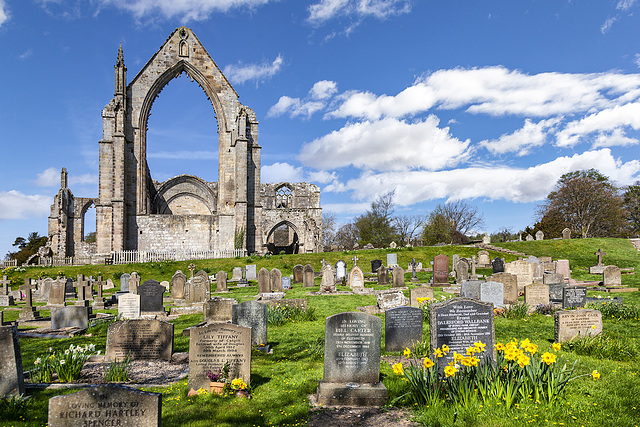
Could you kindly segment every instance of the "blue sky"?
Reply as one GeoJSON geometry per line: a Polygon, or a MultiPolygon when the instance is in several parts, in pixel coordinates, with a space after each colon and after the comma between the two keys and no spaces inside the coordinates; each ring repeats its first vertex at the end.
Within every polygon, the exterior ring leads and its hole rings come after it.
{"type": "MultiPolygon", "coordinates": [[[[426,214],[439,203],[462,199],[477,207],[486,219],[481,231],[493,232],[505,226],[517,231],[534,222],[535,208],[553,188],[560,174],[594,167],[622,186],[640,180],[640,21],[640,0],[532,1],[315,0],[0,0],[1,81],[0,124],[2,147],[0,174],[0,256],[8,252],[15,238],[36,231],[46,235],[49,207],[58,189],[60,168],[68,168],[70,190],[79,197],[97,197],[98,147],[102,129],[100,112],[113,96],[116,53],[122,43],[129,82],[174,29],[184,24],[192,29],[239,93],[241,102],[256,112],[259,122],[263,182],[304,181],[319,185],[324,210],[334,212],[342,224],[365,211],[376,196],[395,188],[398,215],[426,214]]],[[[217,135],[213,109],[199,86],[184,75],[170,82],[153,105],[148,134],[148,160],[152,176],[160,181],[188,172],[214,182],[217,178],[217,135]]]]}

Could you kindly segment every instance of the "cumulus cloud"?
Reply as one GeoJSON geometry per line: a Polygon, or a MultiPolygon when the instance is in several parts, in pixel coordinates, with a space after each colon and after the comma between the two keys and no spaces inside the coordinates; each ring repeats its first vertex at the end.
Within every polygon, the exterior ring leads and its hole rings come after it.
{"type": "Polygon", "coordinates": [[[315,83],[309,91],[309,96],[304,99],[285,96],[281,96],[276,104],[275,104],[267,111],[267,117],[278,117],[288,113],[290,117],[304,117],[309,118],[315,113],[325,108],[329,99],[337,92],[337,83],[327,80],[323,80],[315,83]]]}
{"type": "Polygon", "coordinates": [[[359,214],[369,209],[371,205],[367,201],[362,203],[323,203],[322,207],[324,212],[331,212],[339,214],[359,214]]]}
{"type": "Polygon", "coordinates": [[[279,162],[271,165],[265,165],[261,167],[261,181],[265,183],[294,182],[299,182],[304,181],[304,172],[302,167],[296,167],[285,162],[281,163],[279,162]]]}
{"type": "Polygon", "coordinates": [[[211,14],[215,12],[227,12],[233,9],[251,9],[268,3],[270,0],[100,0],[100,6],[111,6],[132,13],[136,19],[142,19],[156,16],[160,16],[166,19],[177,19],[184,23],[191,21],[200,21],[208,19],[211,14]]]}
{"type": "Polygon", "coordinates": [[[557,133],[557,145],[561,147],[568,147],[577,144],[594,133],[596,136],[596,142],[593,146],[608,146],[636,144],[637,140],[624,137],[623,127],[630,127],[635,130],[640,129],[640,103],[635,102],[603,110],[567,124],[564,129],[557,133]],[[610,134],[610,138],[606,137],[610,134]]]}
{"type": "Polygon", "coordinates": [[[70,185],[83,185],[98,184],[98,174],[85,173],[87,174],[75,175],[70,175],[68,180],[70,185]]]}
{"type": "Polygon", "coordinates": [[[355,198],[361,200],[372,200],[382,192],[394,190],[396,195],[395,201],[402,207],[429,200],[440,199],[456,200],[483,197],[492,200],[504,200],[523,203],[538,201],[544,199],[553,188],[561,175],[568,172],[592,168],[596,168],[602,173],[621,185],[628,185],[640,178],[640,161],[634,160],[624,163],[614,158],[610,150],[606,149],[591,151],[569,157],[560,157],[550,162],[526,168],[498,167],[475,167],[432,172],[428,171],[392,172],[375,173],[370,171],[365,172],[359,177],[348,181],[345,185],[346,191],[352,191],[355,198]]]}
{"type": "Polygon", "coordinates": [[[4,0],[0,0],[0,26],[9,19],[9,16],[7,8],[4,0]]]}
{"type": "Polygon", "coordinates": [[[38,186],[47,187],[59,186],[61,177],[60,176],[61,170],[51,167],[46,169],[42,172],[37,174],[37,177],[34,183],[38,186]]]}
{"type": "Polygon", "coordinates": [[[336,131],[303,145],[299,157],[302,164],[321,170],[327,170],[350,166],[362,169],[387,170],[407,170],[413,168],[422,168],[432,170],[454,165],[465,159],[470,141],[461,141],[451,136],[448,128],[439,128],[439,119],[431,114],[428,118],[411,123],[393,118],[387,118],[377,121],[367,121],[356,123],[351,123],[336,131]]]}
{"type": "Polygon", "coordinates": [[[29,218],[46,218],[50,212],[50,206],[52,202],[52,197],[43,195],[26,195],[14,189],[9,191],[0,191],[0,220],[24,219],[29,218]]]}
{"type": "Polygon", "coordinates": [[[407,0],[321,0],[309,6],[309,15],[308,20],[313,24],[321,24],[334,18],[345,16],[351,17],[357,19],[362,19],[368,17],[373,17],[379,19],[384,19],[390,16],[409,13],[411,9],[411,1],[407,0]]]}
{"type": "Polygon", "coordinates": [[[530,119],[526,119],[523,127],[509,134],[503,134],[500,138],[493,140],[484,140],[478,144],[494,154],[503,154],[511,152],[515,152],[519,156],[523,156],[529,154],[533,148],[539,147],[545,144],[547,140],[547,132],[551,129],[560,121],[556,119],[543,120],[537,123],[532,122],[530,119]]]}
{"type": "Polygon", "coordinates": [[[315,83],[309,92],[313,99],[325,99],[329,98],[334,95],[337,91],[337,83],[333,81],[326,80],[322,80],[315,83]]]}
{"type": "Polygon", "coordinates": [[[261,64],[250,64],[244,65],[240,64],[236,65],[229,65],[225,67],[224,74],[234,83],[242,84],[248,81],[262,82],[274,76],[281,69],[284,64],[284,60],[282,55],[278,55],[274,61],[270,62],[264,62],[261,64]]]}

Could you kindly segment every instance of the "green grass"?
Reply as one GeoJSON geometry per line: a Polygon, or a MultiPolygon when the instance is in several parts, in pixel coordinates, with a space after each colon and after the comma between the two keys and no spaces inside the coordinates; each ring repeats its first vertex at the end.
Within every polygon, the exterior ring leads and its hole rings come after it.
{"type": "MultiPolygon", "coordinates": [[[[254,399],[247,400],[226,396],[205,396],[187,397],[187,380],[165,388],[144,388],[162,393],[163,426],[303,426],[309,417],[308,395],[314,393],[323,374],[324,318],[334,314],[377,303],[374,295],[308,297],[308,304],[316,314],[315,321],[291,321],[278,326],[268,325],[268,340],[274,350],[273,354],[252,351],[251,385],[254,399]]],[[[427,426],[640,426],[640,362],[638,357],[619,362],[613,357],[602,357],[604,345],[599,352],[584,355],[572,348],[562,347],[560,360],[571,364],[577,360],[576,371],[587,375],[596,369],[603,375],[599,380],[583,377],[571,382],[560,404],[553,407],[526,401],[510,411],[497,403],[482,406],[478,404],[461,411],[443,404],[436,408],[412,408],[415,420],[427,426]]],[[[591,279],[587,268],[595,262],[594,252],[601,248],[606,252],[605,262],[625,267],[635,267],[640,276],[640,254],[623,239],[573,239],[510,243],[501,245],[533,255],[570,259],[574,278],[591,279]]],[[[554,335],[554,322],[552,316],[532,315],[523,319],[495,318],[496,341],[529,338],[543,352],[550,348],[554,335]]],[[[64,339],[21,339],[23,366],[27,371],[39,355],[46,354],[49,347],[65,349],[71,344],[93,343],[104,352],[107,327],[97,326],[90,331],[91,335],[64,339]]],[[[138,271],[144,279],[168,280],[176,269],[187,271],[188,262],[159,266],[143,265],[53,268],[45,274],[55,276],[58,269],[72,278],[79,272],[96,276],[99,270],[106,279],[113,273],[138,271]]],[[[22,420],[0,422],[0,426],[46,426],[48,399],[56,395],[72,393],[76,390],[30,390],[27,394],[32,398],[22,420]]],[[[280,268],[285,275],[291,274],[294,264],[311,262],[318,270],[322,258],[334,263],[339,259],[349,260],[354,253],[332,253],[276,256],[249,261],[261,267],[280,268]]],[[[614,338],[617,346],[640,342],[640,322],[635,318],[604,316],[604,331],[614,338]]],[[[405,265],[414,257],[425,266],[436,254],[470,256],[479,250],[473,248],[444,247],[396,250],[400,264],[405,265]]],[[[182,336],[182,330],[203,320],[201,314],[185,315],[174,321],[174,352],[188,352],[189,338],[182,336]]],[[[388,363],[381,364],[381,377],[388,389],[390,402],[406,393],[406,384],[394,375],[388,363]]],[[[212,273],[248,263],[247,258],[226,260],[195,261],[198,268],[208,268],[212,273]]],[[[387,250],[358,251],[359,263],[368,272],[371,259],[386,259],[387,250]]],[[[254,283],[252,287],[232,289],[225,297],[235,298],[240,302],[253,299],[258,290],[254,283]]],[[[319,278],[314,288],[306,288],[296,284],[287,294],[287,298],[306,298],[306,292],[319,289],[319,278]]],[[[640,305],[640,292],[619,294],[627,304],[640,305]]],[[[44,270],[36,267],[24,273],[11,273],[13,283],[23,283],[24,274],[44,270]]],[[[636,275],[622,275],[623,284],[638,286],[640,282],[636,275]]],[[[15,320],[19,312],[5,309],[5,321],[15,320]]],[[[424,324],[424,339],[428,341],[429,327],[424,324]]],[[[431,273],[419,273],[421,280],[426,281],[431,273]]],[[[384,352],[384,325],[382,331],[383,355],[399,355],[384,352]]],[[[407,399],[399,399],[395,404],[408,405],[407,399]]],[[[589,296],[611,294],[589,291],[589,296]]],[[[444,293],[436,288],[435,297],[439,298],[444,293]]],[[[507,261],[515,260],[515,256],[506,255],[507,261]]],[[[479,270],[478,274],[486,274],[490,270],[479,270]]]]}

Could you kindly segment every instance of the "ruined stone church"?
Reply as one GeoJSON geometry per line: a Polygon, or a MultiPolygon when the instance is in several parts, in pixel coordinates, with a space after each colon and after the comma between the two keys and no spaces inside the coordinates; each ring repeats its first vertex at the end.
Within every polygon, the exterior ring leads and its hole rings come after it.
{"type": "Polygon", "coordinates": [[[103,134],[99,144],[99,193],[97,198],[74,197],[67,184],[67,171],[62,169],[61,188],[54,199],[49,220],[49,245],[56,256],[105,255],[122,250],[167,251],[196,251],[231,250],[240,246],[249,253],[316,252],[321,251],[322,223],[319,188],[313,184],[301,183],[262,184],[260,178],[261,147],[258,143],[258,123],[254,111],[239,102],[239,96],[191,29],[182,27],[176,29],[133,79],[128,83],[122,46],[118,51],[115,67],[115,95],[102,112],[103,134]],[[213,108],[218,126],[218,182],[207,182],[194,175],[179,175],[161,183],[153,179],[147,163],[147,125],[153,102],[168,83],[184,72],[203,89],[213,108]],[[85,243],[85,214],[90,207],[96,208],[96,243],[85,243]]]}

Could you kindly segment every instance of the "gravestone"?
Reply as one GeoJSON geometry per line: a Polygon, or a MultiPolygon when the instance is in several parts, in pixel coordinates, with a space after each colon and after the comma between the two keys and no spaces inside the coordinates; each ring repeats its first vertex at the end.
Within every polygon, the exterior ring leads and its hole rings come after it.
{"type": "Polygon", "coordinates": [[[384,265],[379,268],[377,272],[378,280],[378,285],[388,285],[390,284],[389,277],[389,273],[387,267],[384,266],[384,265]]]}
{"type": "Polygon", "coordinates": [[[342,282],[347,280],[347,265],[345,261],[341,260],[338,260],[335,266],[336,272],[336,282],[342,282]]]}
{"type": "Polygon", "coordinates": [[[525,238],[526,241],[533,241],[534,239],[533,235],[532,237],[531,234],[527,234],[525,238]]]}
{"type": "Polygon", "coordinates": [[[302,283],[303,281],[303,266],[299,264],[298,264],[294,266],[293,271],[293,283],[302,283]]]}
{"type": "Polygon", "coordinates": [[[396,245],[395,241],[392,241],[389,245],[390,248],[393,249],[397,248],[397,243],[396,245]]]}
{"type": "Polygon", "coordinates": [[[544,240],[544,232],[541,230],[540,230],[535,233],[535,240],[544,240]]]}
{"type": "Polygon", "coordinates": [[[503,301],[504,301],[503,284],[499,282],[491,281],[487,281],[485,282],[481,282],[480,287],[480,300],[484,302],[490,302],[494,304],[494,308],[502,308],[504,304],[503,301]]]}
{"type": "Polygon", "coordinates": [[[563,283],[553,283],[548,285],[549,289],[549,298],[551,302],[561,303],[563,299],[563,296],[564,288],[568,286],[567,284],[563,283]]]}
{"type": "Polygon", "coordinates": [[[164,313],[163,300],[163,295],[166,290],[158,281],[151,279],[146,281],[138,287],[138,294],[140,297],[140,307],[141,313],[149,312],[150,313],[156,313],[160,312],[164,313]]]}
{"type": "Polygon", "coordinates": [[[69,278],[65,280],[65,298],[67,299],[71,299],[76,297],[76,293],[73,280],[69,278]]]}
{"type": "Polygon", "coordinates": [[[257,272],[256,265],[246,265],[246,279],[249,280],[256,280],[257,278],[257,272]]]}
{"type": "Polygon", "coordinates": [[[37,300],[40,301],[49,301],[50,292],[53,281],[51,278],[45,278],[42,282],[39,289],[39,292],[37,300]]]}
{"type": "Polygon", "coordinates": [[[126,293],[118,296],[118,314],[121,318],[126,319],[138,319],[141,314],[141,299],[140,295],[130,293],[126,293]]]}
{"type": "Polygon", "coordinates": [[[490,281],[498,282],[503,284],[503,304],[515,304],[517,301],[519,296],[517,282],[517,276],[513,275],[509,273],[496,273],[485,280],[490,281]]]}
{"type": "Polygon", "coordinates": [[[268,270],[263,267],[258,272],[257,280],[258,282],[258,293],[262,294],[263,293],[267,293],[271,291],[270,279],[270,275],[268,270]]]}
{"type": "Polygon", "coordinates": [[[113,280],[110,277],[105,283],[103,290],[105,290],[114,289],[115,287],[113,280]]]}
{"type": "Polygon", "coordinates": [[[287,276],[283,276],[282,279],[282,288],[283,290],[287,290],[291,289],[291,277],[287,276]]]}
{"type": "Polygon", "coordinates": [[[534,308],[540,305],[546,305],[550,303],[549,294],[549,285],[545,284],[532,284],[524,288],[525,296],[525,302],[530,308],[534,308]]]}
{"type": "Polygon", "coordinates": [[[463,258],[460,258],[456,265],[454,269],[455,273],[455,277],[456,283],[460,284],[468,280],[469,280],[469,261],[463,258]]]}
{"type": "Polygon", "coordinates": [[[607,287],[608,286],[622,286],[621,279],[621,273],[620,268],[614,265],[609,265],[604,268],[603,275],[603,286],[607,287]]]}
{"type": "Polygon", "coordinates": [[[492,269],[494,274],[499,273],[501,273],[505,271],[505,267],[504,259],[497,257],[492,261],[492,269]]]}
{"type": "Polygon", "coordinates": [[[569,308],[584,307],[586,303],[586,296],[587,292],[585,287],[572,286],[570,287],[565,287],[563,290],[563,294],[562,305],[564,309],[569,308]]]}
{"type": "Polygon", "coordinates": [[[442,285],[449,285],[449,257],[440,253],[439,255],[435,256],[433,260],[433,286],[442,285]]]}
{"type": "Polygon", "coordinates": [[[204,302],[203,309],[203,321],[209,323],[232,323],[232,307],[236,302],[236,300],[231,298],[219,298],[215,297],[204,302]]]}
{"type": "Polygon", "coordinates": [[[387,259],[387,268],[394,268],[398,265],[397,258],[397,254],[395,253],[391,253],[386,255],[387,259]]]}
{"type": "Polygon", "coordinates": [[[318,404],[325,406],[337,405],[360,406],[380,406],[386,402],[387,393],[386,389],[380,380],[381,319],[365,313],[355,312],[344,312],[327,317],[325,323],[325,342],[323,379],[319,384],[317,395],[318,404]]]}
{"type": "Polygon", "coordinates": [[[490,256],[489,252],[485,250],[482,250],[478,252],[477,259],[477,263],[478,267],[483,268],[485,268],[491,266],[491,263],[490,256]]]}
{"type": "Polygon", "coordinates": [[[132,320],[119,321],[109,325],[107,333],[105,357],[107,361],[123,361],[129,354],[130,360],[153,360],[157,359],[170,360],[172,356],[173,346],[174,325],[165,321],[157,320],[134,319],[132,320]]]}
{"type": "Polygon", "coordinates": [[[382,260],[376,259],[371,261],[371,272],[375,274],[380,266],[382,266],[382,260]]]}
{"type": "Polygon", "coordinates": [[[480,290],[480,286],[482,282],[477,280],[473,280],[471,281],[467,281],[461,284],[460,291],[460,296],[462,297],[469,298],[477,300],[480,300],[481,294],[480,290]]]}
{"type": "Polygon", "coordinates": [[[54,427],[119,426],[126,427],[161,427],[162,394],[143,391],[121,385],[109,384],[93,386],[89,388],[75,393],[57,396],[50,398],[48,406],[48,427],[54,427]]]}
{"type": "Polygon", "coordinates": [[[544,273],[543,280],[543,284],[549,284],[547,285],[562,283],[560,284],[564,284],[564,278],[562,274],[556,273],[544,273]]]}
{"type": "Polygon", "coordinates": [[[539,258],[533,256],[529,256],[526,261],[532,266],[532,283],[535,278],[539,279],[542,278],[544,272],[543,267],[539,258]]]}
{"type": "Polygon", "coordinates": [[[393,278],[393,288],[404,288],[405,286],[404,269],[398,266],[396,266],[393,270],[392,274],[393,278]]]}
{"type": "Polygon", "coordinates": [[[206,374],[210,371],[216,373],[229,361],[229,381],[240,377],[248,385],[250,384],[251,356],[251,330],[245,327],[231,324],[215,323],[190,329],[189,354],[189,365],[188,388],[196,390],[202,388],[208,391],[210,381],[206,374]]]}
{"type": "Polygon", "coordinates": [[[525,288],[524,287],[532,283],[533,283],[533,265],[527,261],[521,260],[518,260],[505,264],[505,272],[517,275],[518,290],[521,291],[525,288]]]}
{"type": "Polygon", "coordinates": [[[433,288],[428,287],[424,286],[420,286],[410,290],[410,307],[418,307],[428,301],[433,301],[434,297],[433,288]],[[421,303],[418,302],[418,298],[428,298],[421,303]]]}
{"type": "Polygon", "coordinates": [[[280,292],[283,290],[282,287],[282,274],[280,270],[276,268],[275,268],[270,271],[269,275],[270,281],[270,290],[273,292],[280,292]]]}
{"type": "Polygon", "coordinates": [[[66,284],[66,280],[62,279],[57,279],[51,283],[49,297],[48,306],[65,306],[66,295],[65,290],[66,284]]]}
{"type": "Polygon", "coordinates": [[[216,275],[216,292],[228,292],[227,283],[227,273],[224,271],[219,271],[216,275]]]}
{"type": "Polygon", "coordinates": [[[129,273],[125,273],[120,276],[120,291],[123,292],[129,292],[129,285],[130,275],[129,273]]]}
{"type": "Polygon", "coordinates": [[[185,288],[187,280],[186,275],[182,271],[178,270],[172,277],[171,281],[171,285],[170,296],[176,299],[185,299],[185,288]]]}
{"type": "Polygon", "coordinates": [[[315,286],[314,280],[315,274],[314,268],[309,264],[306,264],[303,268],[303,286],[306,287],[311,287],[315,286]]]}
{"type": "Polygon", "coordinates": [[[15,301],[13,296],[11,295],[0,295],[0,306],[13,306],[15,305],[15,301]]]}
{"type": "Polygon", "coordinates": [[[571,239],[571,230],[568,228],[566,228],[562,230],[562,239],[571,239]]]}
{"type": "Polygon", "coordinates": [[[364,287],[364,275],[360,267],[356,266],[351,269],[351,270],[349,274],[349,286],[352,288],[359,288],[364,287]]]}
{"type": "Polygon", "coordinates": [[[554,327],[555,331],[555,342],[565,342],[577,337],[595,336],[601,334],[603,330],[602,316],[602,312],[598,310],[585,309],[581,310],[559,311],[555,312],[555,323],[554,327]]]}
{"type": "Polygon", "coordinates": [[[247,301],[240,304],[233,305],[232,310],[232,324],[251,328],[251,341],[252,345],[267,344],[267,305],[254,301],[247,301]]]}
{"type": "Polygon", "coordinates": [[[11,288],[10,287],[11,282],[6,275],[2,275],[4,276],[0,282],[0,295],[8,295],[11,288]]]}
{"type": "Polygon", "coordinates": [[[410,301],[404,294],[401,290],[392,290],[380,291],[376,292],[376,296],[378,308],[382,311],[398,307],[405,306],[409,305],[410,301]]]}
{"type": "Polygon", "coordinates": [[[556,268],[555,272],[563,275],[565,282],[568,282],[571,278],[571,273],[569,260],[557,260],[556,263],[556,268]]]}
{"type": "Polygon", "coordinates": [[[69,306],[61,308],[55,309],[51,311],[51,329],[59,329],[73,327],[84,329],[88,327],[88,321],[89,313],[87,307],[79,306],[69,306]]]}
{"type": "Polygon", "coordinates": [[[321,277],[320,292],[336,292],[335,273],[332,265],[328,263],[321,269],[321,277]]]}
{"type": "Polygon", "coordinates": [[[195,277],[201,277],[205,282],[209,290],[210,288],[210,279],[208,273],[203,270],[199,270],[194,276],[195,277]]]}
{"type": "Polygon", "coordinates": [[[137,294],[137,289],[140,284],[141,280],[140,275],[136,272],[132,272],[129,278],[129,292],[136,294],[137,294]]]}
{"type": "Polygon", "coordinates": [[[243,274],[242,268],[240,267],[234,267],[232,270],[232,276],[230,280],[233,281],[238,281],[242,278],[243,274]]]}
{"type": "Polygon", "coordinates": [[[402,351],[406,348],[413,348],[416,343],[422,342],[423,330],[423,322],[424,314],[422,309],[413,307],[399,307],[390,309],[385,312],[385,351],[390,352],[402,351]]]}
{"type": "Polygon", "coordinates": [[[17,326],[0,326],[0,399],[8,395],[19,396],[25,393],[23,374],[23,368],[17,326]]]}
{"type": "Polygon", "coordinates": [[[200,275],[196,274],[193,278],[189,279],[186,285],[185,303],[190,304],[200,304],[209,298],[210,286],[208,276],[206,279],[200,275]]]}
{"type": "Polygon", "coordinates": [[[450,350],[448,354],[436,360],[441,371],[453,358],[454,352],[465,355],[468,347],[473,346],[475,342],[481,342],[486,345],[484,352],[477,356],[480,360],[494,358],[495,350],[495,336],[493,304],[460,297],[439,303],[431,304],[429,313],[431,349],[435,349],[447,345],[450,350]]]}

